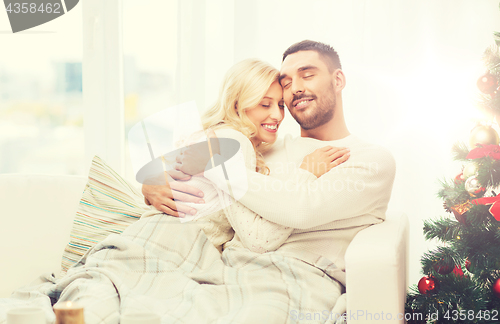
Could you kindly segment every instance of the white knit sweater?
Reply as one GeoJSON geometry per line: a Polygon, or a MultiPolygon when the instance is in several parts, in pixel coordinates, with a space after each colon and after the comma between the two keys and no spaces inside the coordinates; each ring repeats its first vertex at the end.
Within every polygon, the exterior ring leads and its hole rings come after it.
{"type": "MultiPolygon", "coordinates": [[[[370,225],[382,222],[385,218],[385,214],[390,197],[395,174],[395,162],[390,152],[380,146],[369,144],[352,135],[333,141],[322,141],[304,137],[293,138],[288,135],[283,140],[277,141],[265,156],[266,163],[272,172],[269,177],[248,169],[246,174],[233,174],[233,191],[244,191],[247,185],[249,190],[238,201],[271,222],[295,228],[279,250],[312,264],[321,256],[330,260],[338,267],[333,277],[345,285],[345,252],[349,243],[358,232],[370,225]],[[317,179],[313,174],[299,168],[304,156],[326,145],[349,148],[351,152],[349,160],[317,179]],[[242,188],[236,188],[238,183],[242,188]]],[[[205,176],[220,188],[224,189],[225,177],[220,166],[204,172],[205,176]]],[[[235,167],[230,160],[224,164],[228,170],[235,167]]]]}
{"type": "MultiPolygon", "coordinates": [[[[280,225],[265,219],[232,198],[208,179],[199,176],[195,176],[185,183],[204,192],[204,204],[187,203],[183,202],[183,204],[197,209],[197,213],[194,217],[186,214],[186,219],[199,224],[212,244],[221,251],[223,246],[244,247],[259,253],[263,253],[275,250],[282,245],[292,232],[293,228],[280,225]]],[[[240,132],[230,128],[214,130],[217,137],[233,139],[239,142],[240,150],[230,161],[237,164],[236,172],[256,169],[256,157],[254,149],[249,139],[240,132]]],[[[152,209],[141,216],[148,217],[163,213],[152,206],[152,209]]],[[[225,180],[221,188],[227,188],[225,180]]],[[[223,152],[224,147],[220,147],[223,152]]],[[[186,221],[181,218],[181,222],[186,221]]]]}

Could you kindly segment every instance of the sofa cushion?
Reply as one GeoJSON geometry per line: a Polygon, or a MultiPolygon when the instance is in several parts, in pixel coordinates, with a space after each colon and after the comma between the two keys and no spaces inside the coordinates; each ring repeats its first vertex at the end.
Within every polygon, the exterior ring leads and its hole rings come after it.
{"type": "Polygon", "coordinates": [[[100,158],[96,155],[92,161],[86,185],[77,209],[70,234],[70,240],[63,253],[61,268],[61,276],[84,255],[86,251],[112,233],[122,233],[125,228],[139,219],[144,212],[151,208],[144,203],[144,198],[139,189],[125,180],[100,158]]]}

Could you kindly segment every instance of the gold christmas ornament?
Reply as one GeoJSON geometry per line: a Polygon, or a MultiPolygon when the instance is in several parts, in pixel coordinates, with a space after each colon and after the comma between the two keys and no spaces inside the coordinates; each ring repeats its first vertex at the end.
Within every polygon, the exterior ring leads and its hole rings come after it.
{"type": "Polygon", "coordinates": [[[498,145],[500,141],[500,139],[498,134],[491,126],[479,125],[472,129],[469,140],[471,150],[477,147],[477,144],[487,145],[491,144],[498,145]]]}
{"type": "Polygon", "coordinates": [[[476,175],[478,171],[478,167],[476,163],[474,162],[469,162],[464,168],[462,173],[465,180],[471,177],[472,176],[476,175]]]}
{"type": "Polygon", "coordinates": [[[467,201],[461,204],[454,206],[450,208],[458,221],[463,224],[466,224],[466,213],[472,206],[472,205],[468,199],[467,201]]]}

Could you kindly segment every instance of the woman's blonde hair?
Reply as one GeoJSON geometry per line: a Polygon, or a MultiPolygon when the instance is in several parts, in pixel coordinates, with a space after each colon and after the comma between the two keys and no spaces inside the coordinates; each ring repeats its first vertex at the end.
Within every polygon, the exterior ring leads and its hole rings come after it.
{"type": "MultiPolygon", "coordinates": [[[[246,115],[246,111],[257,106],[268,91],[270,87],[279,77],[279,71],[275,68],[267,63],[256,59],[248,59],[234,65],[226,74],[216,103],[205,112],[202,117],[203,129],[215,129],[228,126],[239,131],[251,140],[256,136],[258,130],[246,115]]],[[[257,159],[256,164],[256,171],[264,174],[268,174],[269,170],[265,164],[262,154],[265,150],[269,148],[270,144],[262,142],[258,143],[251,141],[254,147],[257,159]]]]}

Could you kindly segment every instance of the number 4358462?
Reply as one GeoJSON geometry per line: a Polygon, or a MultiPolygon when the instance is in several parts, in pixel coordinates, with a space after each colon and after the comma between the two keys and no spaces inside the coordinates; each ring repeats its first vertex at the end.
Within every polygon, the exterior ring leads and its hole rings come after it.
{"type": "Polygon", "coordinates": [[[39,5],[35,3],[9,3],[5,10],[9,13],[38,13],[36,12],[43,13],[53,13],[57,14],[61,13],[61,3],[42,3],[39,5]]]}
{"type": "Polygon", "coordinates": [[[485,310],[481,310],[477,311],[477,313],[473,310],[460,310],[462,311],[455,310],[451,310],[453,311],[448,310],[443,317],[448,320],[475,320],[473,319],[492,321],[496,321],[500,320],[498,319],[499,311],[497,310],[491,310],[493,311],[485,310]]]}

